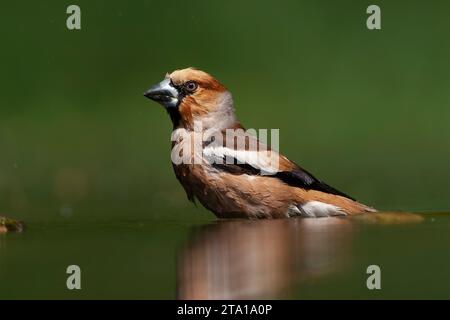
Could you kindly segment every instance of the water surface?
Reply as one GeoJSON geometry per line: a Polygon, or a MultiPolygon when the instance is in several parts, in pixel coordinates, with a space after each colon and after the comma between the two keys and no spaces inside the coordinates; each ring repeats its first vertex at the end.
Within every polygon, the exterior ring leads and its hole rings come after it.
{"type": "Polygon", "coordinates": [[[202,223],[153,220],[68,223],[31,224],[23,234],[0,235],[0,298],[103,298],[174,299],[285,298],[291,299],[332,298],[449,298],[450,269],[450,214],[429,214],[418,216],[386,214],[376,219],[358,219],[335,218],[251,221],[239,220],[202,223]],[[69,291],[66,287],[66,267],[72,264],[80,265],[82,272],[82,291],[69,291]],[[380,266],[382,275],[382,290],[371,290],[366,287],[367,267],[373,264],[380,266]]]}

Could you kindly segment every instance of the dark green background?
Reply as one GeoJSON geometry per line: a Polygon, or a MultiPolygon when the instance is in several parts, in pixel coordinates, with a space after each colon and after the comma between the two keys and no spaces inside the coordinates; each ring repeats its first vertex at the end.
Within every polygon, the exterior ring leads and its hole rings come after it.
{"type": "MultiPolygon", "coordinates": [[[[376,1],[382,11],[382,30],[371,31],[366,28],[366,8],[372,2],[362,1],[53,1],[1,3],[0,98],[0,213],[27,221],[31,230],[22,236],[2,238],[6,248],[19,248],[5,252],[0,263],[0,282],[11,291],[0,291],[0,297],[54,297],[66,294],[50,287],[42,273],[55,274],[69,263],[71,249],[84,262],[98,267],[92,247],[89,256],[79,248],[89,248],[99,228],[111,242],[130,250],[145,242],[154,262],[147,270],[154,289],[141,291],[123,284],[122,296],[128,296],[126,287],[138,297],[173,297],[175,252],[190,231],[189,225],[215,220],[212,214],[189,203],[173,174],[170,159],[170,120],[161,107],[143,97],[142,93],[172,70],[192,66],[209,72],[226,85],[233,94],[239,118],[247,128],[280,128],[280,151],[335,187],[378,209],[423,212],[447,211],[450,207],[449,186],[450,166],[450,38],[450,3],[443,1],[376,1]],[[70,32],[66,27],[66,7],[74,3],[81,7],[82,30],[70,32]],[[144,232],[121,238],[122,233],[112,226],[144,223],[144,232]],[[17,280],[34,267],[34,282],[17,280]],[[41,262],[20,261],[25,254],[41,262]],[[64,229],[71,225],[78,231],[69,232],[64,229]],[[51,263],[55,258],[61,266],[51,263]]],[[[99,291],[90,297],[109,297],[107,288],[99,291]]],[[[122,267],[139,266],[138,260],[122,267]]]]}

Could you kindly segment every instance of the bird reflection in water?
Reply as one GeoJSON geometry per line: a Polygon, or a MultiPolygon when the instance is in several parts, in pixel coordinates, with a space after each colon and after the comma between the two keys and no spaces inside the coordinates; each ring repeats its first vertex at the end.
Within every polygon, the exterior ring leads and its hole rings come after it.
{"type": "Polygon", "coordinates": [[[338,218],[304,219],[291,219],[248,221],[242,220],[222,221],[195,229],[188,243],[179,255],[177,291],[179,299],[252,299],[289,298],[290,289],[304,280],[322,276],[343,268],[351,259],[351,241],[354,224],[349,220],[338,218]]]}

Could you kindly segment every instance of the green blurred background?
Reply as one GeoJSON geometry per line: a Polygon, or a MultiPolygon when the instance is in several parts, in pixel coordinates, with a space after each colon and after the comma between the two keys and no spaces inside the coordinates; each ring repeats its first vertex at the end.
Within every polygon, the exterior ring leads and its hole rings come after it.
{"type": "MultiPolygon", "coordinates": [[[[6,2],[1,4],[0,149],[0,213],[26,221],[32,227],[28,235],[19,236],[17,242],[42,240],[40,230],[58,234],[53,227],[60,226],[63,231],[49,242],[57,253],[64,249],[54,245],[65,233],[63,226],[92,222],[102,225],[142,221],[150,238],[146,241],[155,256],[167,255],[165,262],[151,267],[154,282],[161,283],[170,277],[168,288],[155,289],[142,297],[173,297],[175,278],[169,274],[175,263],[171,251],[190,234],[187,225],[207,223],[215,219],[211,213],[188,202],[172,171],[170,160],[170,120],[161,107],[143,97],[142,93],[172,70],[192,66],[210,72],[233,92],[238,117],[247,128],[280,128],[280,151],[333,186],[376,208],[423,212],[447,211],[450,207],[450,166],[450,38],[449,3],[444,1],[376,1],[382,12],[382,30],[372,32],[366,28],[366,9],[371,1],[84,1],[6,2]],[[71,31],[66,28],[66,7],[74,3],[81,7],[81,31],[71,31]]],[[[10,260],[4,257],[0,273],[3,284],[8,271],[20,267],[20,250],[11,252],[10,260]]],[[[14,281],[9,282],[9,293],[0,292],[0,297],[21,297],[23,288],[14,292],[14,281]]],[[[40,297],[45,284],[28,291],[29,297],[40,297]]],[[[34,249],[46,251],[44,247],[28,248],[25,252],[40,255],[34,249]]],[[[95,262],[80,254],[80,259],[95,266],[95,262]]],[[[81,246],[86,248],[92,239],[85,237],[81,246]]],[[[114,239],[114,227],[107,232],[114,239]]]]}

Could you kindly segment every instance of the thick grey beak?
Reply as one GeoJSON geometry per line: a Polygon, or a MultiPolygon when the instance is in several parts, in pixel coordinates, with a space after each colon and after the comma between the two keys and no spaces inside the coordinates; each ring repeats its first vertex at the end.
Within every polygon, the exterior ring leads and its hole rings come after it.
{"type": "Polygon", "coordinates": [[[144,93],[144,96],[163,105],[164,107],[169,108],[173,108],[178,106],[179,102],[178,97],[179,97],[179,93],[175,87],[171,83],[170,79],[167,78],[162,81],[151,88],[144,93]]]}

